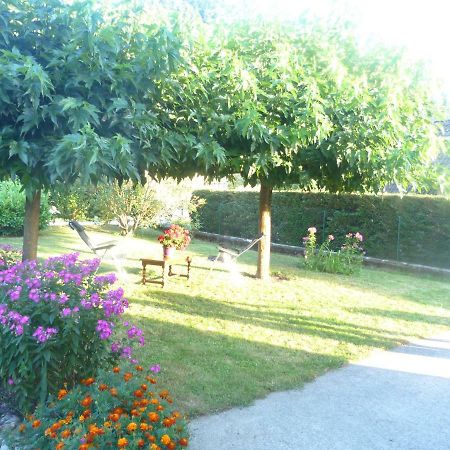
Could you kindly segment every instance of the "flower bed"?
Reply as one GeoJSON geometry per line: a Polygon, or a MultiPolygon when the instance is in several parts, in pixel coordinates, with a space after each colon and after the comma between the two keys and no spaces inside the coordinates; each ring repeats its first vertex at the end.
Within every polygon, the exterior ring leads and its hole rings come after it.
{"type": "Polygon", "coordinates": [[[105,367],[116,362],[120,356],[132,360],[133,345],[145,345],[142,331],[129,323],[121,321],[121,316],[129,305],[121,288],[110,289],[116,278],[114,274],[96,275],[100,261],[98,259],[83,261],[78,260],[78,254],[70,254],[59,257],[50,258],[42,263],[31,261],[23,263],[3,264],[0,274],[0,383],[12,392],[21,411],[30,411],[39,400],[43,403],[49,393],[55,393],[63,383],[70,387],[89,374],[93,368],[105,367]]]}
{"type": "Polygon", "coordinates": [[[143,367],[138,365],[123,364],[107,371],[100,371],[97,376],[83,379],[80,384],[70,390],[63,388],[44,405],[40,406],[28,419],[20,425],[17,431],[9,436],[10,445],[24,450],[37,448],[46,449],[74,449],[78,450],[114,448],[126,448],[135,449],[142,448],[154,450],[173,450],[186,447],[188,443],[185,421],[173,406],[173,400],[168,390],[157,388],[156,373],[160,370],[158,365],[145,372],[143,367]]]}

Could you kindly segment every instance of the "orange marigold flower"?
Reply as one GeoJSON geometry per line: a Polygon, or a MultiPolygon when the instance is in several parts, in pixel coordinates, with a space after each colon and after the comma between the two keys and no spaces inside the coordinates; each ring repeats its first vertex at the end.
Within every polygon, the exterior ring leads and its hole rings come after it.
{"type": "Polygon", "coordinates": [[[153,412],[152,412],[148,414],[148,416],[151,422],[158,422],[159,420],[159,415],[157,413],[153,412]]]}
{"type": "Polygon", "coordinates": [[[57,423],[52,424],[50,428],[50,430],[54,432],[61,428],[61,424],[59,422],[55,422],[57,423]]]}
{"type": "Polygon", "coordinates": [[[169,427],[172,426],[174,422],[173,421],[171,418],[166,418],[163,420],[163,424],[165,427],[169,427]]]}
{"type": "Polygon", "coordinates": [[[120,407],[116,407],[113,411],[113,413],[118,414],[119,414],[119,415],[124,413],[124,409],[120,407]]]}
{"type": "Polygon", "coordinates": [[[81,384],[86,385],[84,386],[89,386],[95,382],[95,378],[91,377],[86,379],[85,379],[81,381],[81,384]]]}
{"type": "Polygon", "coordinates": [[[147,390],[147,385],[145,384],[141,384],[141,388],[144,392],[145,391],[147,390]]]}
{"type": "Polygon", "coordinates": [[[86,407],[90,406],[93,400],[92,399],[90,396],[86,396],[83,400],[80,401],[82,402],[80,402],[82,406],[86,407]]]}
{"type": "Polygon", "coordinates": [[[134,396],[137,398],[142,398],[144,394],[143,393],[141,390],[138,390],[134,391],[134,396]]]}
{"type": "Polygon", "coordinates": [[[156,409],[159,411],[163,411],[164,409],[164,407],[162,405],[158,405],[156,409]]]}
{"type": "Polygon", "coordinates": [[[169,435],[165,434],[161,437],[161,443],[165,445],[168,445],[171,441],[171,439],[169,435]]]}
{"type": "Polygon", "coordinates": [[[124,381],[128,382],[133,376],[133,374],[129,372],[125,373],[123,377],[124,381]]]}
{"type": "Polygon", "coordinates": [[[109,391],[112,396],[117,396],[118,394],[118,390],[115,388],[111,388],[110,391],[109,391]]]}
{"type": "Polygon", "coordinates": [[[188,444],[189,443],[187,438],[181,438],[178,443],[182,446],[186,446],[187,448],[188,444]]]}
{"type": "Polygon", "coordinates": [[[114,367],[113,370],[114,373],[119,373],[120,372],[120,368],[118,367],[114,367]]]}
{"type": "Polygon", "coordinates": [[[108,389],[108,386],[106,384],[102,383],[103,384],[100,384],[98,388],[100,391],[104,391],[108,389]]]}
{"type": "Polygon", "coordinates": [[[166,399],[170,394],[168,390],[164,390],[160,392],[159,395],[162,399],[166,399]]]}
{"type": "Polygon", "coordinates": [[[85,418],[83,415],[80,415],[79,420],[80,422],[84,422],[85,418]]]}
{"type": "Polygon", "coordinates": [[[154,444],[152,444],[150,448],[152,449],[150,450],[161,450],[161,449],[158,445],[154,444]]]}
{"type": "Polygon", "coordinates": [[[22,424],[19,425],[18,430],[21,433],[25,431],[26,427],[26,425],[22,423],[22,424]]]}
{"type": "Polygon", "coordinates": [[[88,450],[89,446],[86,444],[81,444],[78,449],[79,450],[88,450]]]}
{"type": "Polygon", "coordinates": [[[116,422],[120,419],[120,415],[118,414],[112,414],[108,417],[112,420],[110,421],[116,422]]]}
{"type": "Polygon", "coordinates": [[[140,423],[140,430],[143,431],[147,431],[149,428],[148,424],[144,422],[140,423]]]}
{"type": "Polygon", "coordinates": [[[110,421],[106,421],[105,423],[104,421],[104,427],[108,428],[112,426],[112,423],[110,421]]]}
{"type": "Polygon", "coordinates": [[[145,440],[143,439],[139,439],[137,443],[137,444],[139,448],[143,448],[145,445],[145,440]]]}
{"type": "Polygon", "coordinates": [[[61,432],[61,437],[65,439],[66,438],[70,437],[71,435],[71,431],[67,429],[61,432]]]}
{"type": "Polygon", "coordinates": [[[159,403],[158,399],[153,399],[149,402],[153,404],[158,404],[159,403]]]}
{"type": "Polygon", "coordinates": [[[67,394],[69,392],[65,389],[60,389],[58,393],[58,400],[62,400],[67,394]]]}
{"type": "Polygon", "coordinates": [[[176,443],[172,441],[168,444],[167,445],[167,449],[170,450],[175,450],[176,448],[176,443]]]}
{"type": "Polygon", "coordinates": [[[65,445],[64,444],[63,442],[60,442],[56,445],[55,450],[59,450],[63,449],[65,445]]]}
{"type": "Polygon", "coordinates": [[[91,410],[89,409],[85,409],[87,410],[83,411],[82,415],[85,419],[89,417],[90,417],[91,413],[91,410]]]}
{"type": "Polygon", "coordinates": [[[133,416],[137,417],[141,415],[139,411],[136,409],[132,409],[131,412],[131,416],[133,416]]]}
{"type": "Polygon", "coordinates": [[[38,428],[41,424],[41,421],[39,420],[34,420],[32,423],[32,427],[34,428],[38,428]]]}
{"type": "Polygon", "coordinates": [[[151,402],[149,400],[144,398],[145,399],[143,399],[139,402],[140,406],[144,407],[149,406],[147,405],[151,402]]]}
{"type": "Polygon", "coordinates": [[[148,437],[148,440],[151,442],[155,442],[156,439],[155,436],[151,435],[148,437]]]}
{"type": "Polygon", "coordinates": [[[117,446],[120,448],[122,448],[128,446],[128,440],[125,438],[119,438],[117,442],[117,446]]]}
{"type": "Polygon", "coordinates": [[[136,431],[137,427],[137,424],[133,422],[130,422],[127,426],[127,431],[131,433],[132,432],[136,431]]]}
{"type": "Polygon", "coordinates": [[[138,365],[134,367],[136,368],[135,369],[138,371],[143,371],[143,367],[139,365],[138,365]]]}

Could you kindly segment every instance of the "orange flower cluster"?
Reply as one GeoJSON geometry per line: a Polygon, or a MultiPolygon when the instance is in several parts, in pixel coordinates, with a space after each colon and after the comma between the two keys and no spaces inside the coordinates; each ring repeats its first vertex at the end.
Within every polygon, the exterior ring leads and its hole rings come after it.
{"type": "MultiPolygon", "coordinates": [[[[152,392],[144,381],[144,376],[139,373],[143,371],[142,366],[136,366],[123,372],[119,366],[112,370],[113,375],[105,376],[106,382],[98,382],[93,378],[84,379],[81,383],[84,388],[75,390],[76,395],[69,393],[65,388],[58,391],[58,404],[49,404],[56,408],[59,405],[70,405],[72,410],[58,420],[48,421],[38,419],[34,417],[29,418],[31,428],[38,429],[45,423],[44,436],[56,443],[51,448],[59,450],[76,447],[81,450],[108,448],[130,449],[135,448],[144,448],[154,450],[175,450],[188,445],[188,440],[183,434],[185,427],[180,412],[171,410],[170,405],[173,401],[168,390],[163,390],[158,393],[152,392]],[[106,417],[100,417],[96,402],[101,400],[101,405],[110,402],[112,406],[106,417]]],[[[151,376],[146,376],[145,380],[153,386],[157,381],[151,376]]],[[[26,425],[20,426],[19,431],[26,432],[26,425]]],[[[56,417],[50,413],[48,417],[56,417]]]]}

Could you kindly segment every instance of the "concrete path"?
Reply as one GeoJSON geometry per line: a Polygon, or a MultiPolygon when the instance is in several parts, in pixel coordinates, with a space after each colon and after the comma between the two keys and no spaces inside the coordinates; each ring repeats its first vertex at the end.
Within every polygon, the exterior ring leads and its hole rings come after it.
{"type": "Polygon", "coordinates": [[[386,352],[378,351],[366,359],[322,376],[302,389],[275,393],[249,407],[230,410],[216,415],[199,418],[191,423],[191,450],[382,450],[386,449],[405,450],[450,450],[450,332],[438,337],[414,341],[407,345],[386,352]]]}

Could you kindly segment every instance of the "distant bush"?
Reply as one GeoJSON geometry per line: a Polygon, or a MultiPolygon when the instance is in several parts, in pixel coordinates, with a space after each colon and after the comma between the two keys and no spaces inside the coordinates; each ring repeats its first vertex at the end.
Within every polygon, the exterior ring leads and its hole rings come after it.
{"type": "Polygon", "coordinates": [[[116,181],[111,183],[104,182],[95,186],[76,183],[70,186],[62,185],[55,186],[50,194],[50,202],[59,211],[58,216],[66,220],[99,220],[103,222],[117,221],[123,234],[131,234],[140,228],[175,223],[191,230],[198,228],[198,219],[197,212],[205,202],[192,194],[192,180],[177,181],[172,179],[166,179],[158,182],[149,178],[144,185],[127,182],[120,184],[116,181]]]}
{"type": "MultiPolygon", "coordinates": [[[[366,237],[365,248],[367,255],[394,260],[398,258],[403,261],[450,268],[450,200],[442,197],[434,196],[406,195],[402,198],[398,195],[363,195],[291,192],[282,191],[273,193],[272,222],[272,242],[294,245],[301,245],[301,239],[311,225],[316,226],[318,243],[321,244],[331,232],[336,236],[336,245],[340,248],[344,243],[344,237],[349,232],[360,232],[366,237]]],[[[238,237],[253,238],[257,235],[258,213],[258,193],[246,191],[210,191],[202,190],[193,193],[206,200],[206,205],[199,211],[201,230],[238,237]]]]}
{"type": "Polygon", "coordinates": [[[359,232],[355,233],[347,233],[344,239],[344,243],[339,249],[332,245],[336,238],[331,233],[325,241],[317,248],[316,231],[316,227],[309,227],[307,236],[302,239],[305,247],[305,267],[317,271],[331,273],[338,273],[348,275],[358,272],[361,268],[363,261],[363,250],[362,245],[363,237],[359,232]]]}
{"type": "MultiPolygon", "coordinates": [[[[0,235],[13,236],[19,236],[23,234],[25,207],[25,193],[21,191],[21,188],[19,184],[9,181],[0,182],[0,235]]],[[[46,195],[43,195],[41,201],[41,208],[39,225],[42,230],[44,228],[50,223],[51,217],[48,200],[46,195]]]]}
{"type": "Polygon", "coordinates": [[[22,258],[22,251],[8,244],[0,244],[0,271],[3,271],[20,262],[22,258]]]}

